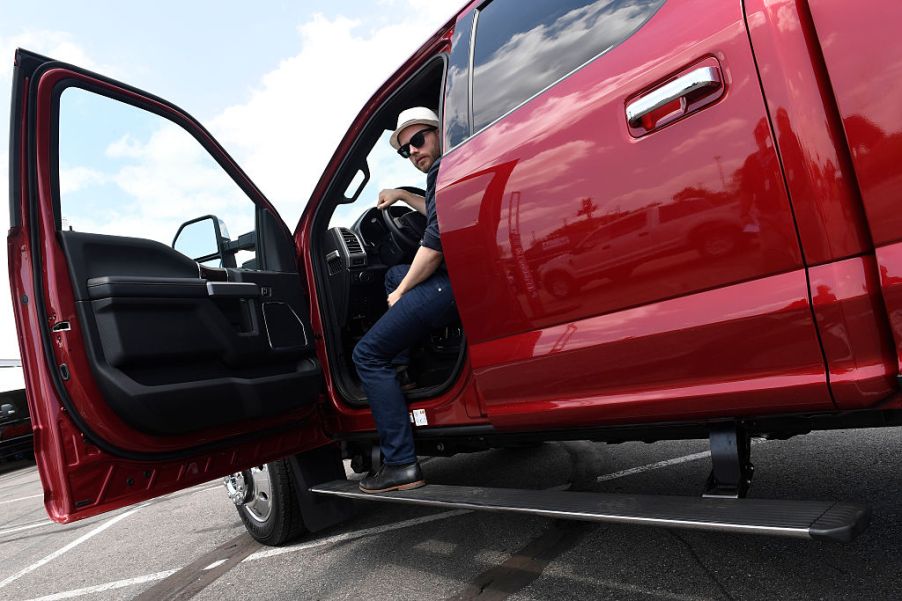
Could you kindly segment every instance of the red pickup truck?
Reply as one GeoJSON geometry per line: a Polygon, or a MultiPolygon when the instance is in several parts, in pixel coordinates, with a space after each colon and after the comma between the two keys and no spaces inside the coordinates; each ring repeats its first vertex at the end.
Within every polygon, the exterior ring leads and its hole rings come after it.
{"type": "MultiPolygon", "coordinates": [[[[581,519],[848,540],[866,526],[870,509],[854,503],[749,499],[751,437],[785,438],[821,429],[902,425],[902,213],[896,205],[902,200],[902,3],[880,1],[875,11],[841,0],[573,0],[557,2],[471,1],[399,68],[365,105],[333,155],[292,235],[263,194],[198,122],[163,99],[93,73],[21,50],[16,54],[11,135],[9,267],[36,450],[48,514],[60,523],[80,519],[222,476],[251,534],[272,545],[347,517],[347,497],[360,496],[343,470],[342,457],[364,472],[378,462],[375,426],[349,356],[354,344],[386,309],[382,279],[387,269],[411,255],[423,224],[402,208],[376,211],[370,160],[404,108],[430,105],[441,115],[444,152],[435,197],[445,254],[461,322],[435,333],[412,351],[415,381],[408,398],[420,455],[444,455],[547,440],[642,441],[707,437],[712,447],[712,471],[698,498],[430,486],[368,499],[524,512],[581,519]],[[161,241],[134,224],[121,230],[66,225],[71,211],[113,212],[74,193],[69,174],[77,127],[93,117],[98,133],[117,124],[121,107],[158,119],[190,139],[239,192],[251,231],[232,240],[202,195],[181,203],[190,214],[161,241]],[[334,215],[351,209],[356,217],[350,227],[329,227],[334,215]],[[82,111],[85,99],[111,107],[100,114],[82,111]]],[[[116,160],[144,156],[133,137],[105,152],[116,160]]],[[[187,168],[183,176],[202,189],[205,178],[187,168]]],[[[161,184],[147,203],[167,199],[161,184]]]]}

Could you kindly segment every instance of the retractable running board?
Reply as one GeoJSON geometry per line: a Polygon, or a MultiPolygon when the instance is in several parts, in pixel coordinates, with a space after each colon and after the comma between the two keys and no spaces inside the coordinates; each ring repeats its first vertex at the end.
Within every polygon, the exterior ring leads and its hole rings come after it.
{"type": "Polygon", "coordinates": [[[309,490],[314,493],[356,499],[464,509],[521,513],[557,518],[597,522],[620,523],[740,533],[748,533],[845,542],[849,542],[867,527],[872,512],[869,507],[845,503],[789,500],[703,498],[672,496],[636,495],[550,490],[524,490],[431,484],[414,490],[375,494],[361,492],[355,481],[338,480],[314,486],[309,490]]]}

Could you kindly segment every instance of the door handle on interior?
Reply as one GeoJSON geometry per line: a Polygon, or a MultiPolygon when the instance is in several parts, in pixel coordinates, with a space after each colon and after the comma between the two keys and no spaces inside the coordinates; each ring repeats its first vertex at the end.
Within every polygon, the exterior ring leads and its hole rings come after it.
{"type": "Polygon", "coordinates": [[[665,85],[642,96],[627,105],[626,113],[629,124],[633,127],[639,127],[643,117],[680,99],[684,111],[689,97],[705,96],[718,91],[723,85],[720,70],[713,66],[706,66],[694,70],[681,76],[665,85]]]}

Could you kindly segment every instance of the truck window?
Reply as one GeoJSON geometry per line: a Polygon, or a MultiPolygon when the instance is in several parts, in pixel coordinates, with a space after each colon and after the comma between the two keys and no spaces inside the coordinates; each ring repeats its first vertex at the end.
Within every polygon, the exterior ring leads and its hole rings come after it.
{"type": "Polygon", "coordinates": [[[619,44],[640,28],[663,4],[664,0],[562,0],[551,2],[536,0],[493,0],[479,12],[476,23],[476,33],[473,56],[473,132],[478,131],[515,108],[590,60],[619,44]]]}
{"type": "MultiPolygon", "coordinates": [[[[59,115],[59,210],[62,230],[148,239],[170,245],[181,223],[208,214],[217,215],[227,226],[233,237],[255,230],[255,205],[191,134],[178,125],[156,114],[80,88],[68,87],[61,93],[59,115]]],[[[251,251],[239,251],[238,262],[252,264],[256,254],[251,251]]]]}
{"type": "Polygon", "coordinates": [[[469,87],[468,83],[470,50],[470,42],[475,12],[461,18],[456,26],[452,39],[452,45],[446,79],[445,104],[444,108],[445,140],[445,148],[450,149],[459,144],[469,136],[469,87]]]}

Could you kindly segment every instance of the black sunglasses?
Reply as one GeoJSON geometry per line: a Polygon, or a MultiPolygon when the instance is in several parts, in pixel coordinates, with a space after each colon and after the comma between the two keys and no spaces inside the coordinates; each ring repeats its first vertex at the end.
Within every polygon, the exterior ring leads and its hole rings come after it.
{"type": "Polygon", "coordinates": [[[412,155],[410,151],[411,147],[417,148],[421,148],[425,142],[425,138],[424,134],[430,132],[434,131],[438,128],[432,127],[428,127],[419,131],[412,136],[409,142],[399,147],[397,151],[400,156],[404,158],[408,158],[412,155]]]}

